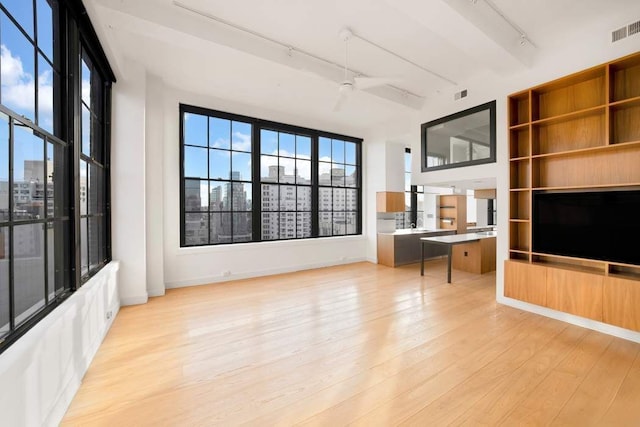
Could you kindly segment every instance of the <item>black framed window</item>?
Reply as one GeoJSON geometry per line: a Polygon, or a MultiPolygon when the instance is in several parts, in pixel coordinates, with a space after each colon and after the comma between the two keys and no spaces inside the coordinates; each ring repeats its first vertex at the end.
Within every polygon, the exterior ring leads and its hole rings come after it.
{"type": "Polygon", "coordinates": [[[362,140],[289,125],[186,105],[180,105],[181,151],[181,246],[194,246],[361,234],[360,145],[362,140]]]}
{"type": "Polygon", "coordinates": [[[411,185],[411,160],[412,158],[411,149],[406,147],[404,157],[404,180],[405,202],[405,211],[396,213],[395,217],[396,221],[396,229],[415,228],[420,228],[424,226],[424,186],[411,185]]]}
{"type": "MultiPolygon", "coordinates": [[[[101,233],[95,243],[108,248],[108,174],[105,170],[109,141],[107,114],[110,83],[115,80],[80,0],[2,0],[0,4],[0,333],[0,353],[4,350],[64,300],[110,258],[109,250],[102,251],[99,262],[87,261],[89,274],[81,277],[80,247],[74,243],[79,240],[81,218],[87,218],[88,237],[82,236],[81,240],[90,248],[93,236],[101,233]],[[99,67],[88,66],[93,75],[86,98],[82,88],[80,57],[89,57],[81,48],[81,41],[98,61],[99,67]],[[101,216],[101,232],[96,231],[88,217],[101,216]],[[91,118],[84,120],[81,105],[86,106],[91,118]],[[85,153],[82,145],[86,139],[89,150],[85,153]],[[91,130],[84,131],[87,122],[91,130]],[[102,173],[94,168],[97,163],[102,173]]],[[[100,252],[88,249],[87,254],[100,252]]]]}
{"type": "Polygon", "coordinates": [[[80,231],[81,277],[85,280],[96,272],[108,261],[109,243],[107,228],[107,221],[109,205],[107,198],[107,181],[108,174],[105,149],[105,111],[107,107],[105,101],[106,83],[94,65],[89,53],[81,45],[80,52],[80,74],[81,89],[79,93],[81,141],[79,166],[80,231]]]}

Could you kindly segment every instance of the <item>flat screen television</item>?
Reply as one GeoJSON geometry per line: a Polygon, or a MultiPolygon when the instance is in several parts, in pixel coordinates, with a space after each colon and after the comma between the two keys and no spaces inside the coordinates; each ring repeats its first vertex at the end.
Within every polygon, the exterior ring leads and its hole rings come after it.
{"type": "Polygon", "coordinates": [[[640,190],[627,190],[588,191],[580,192],[533,192],[532,246],[533,252],[547,254],[560,255],[628,264],[640,265],[640,190]]]}

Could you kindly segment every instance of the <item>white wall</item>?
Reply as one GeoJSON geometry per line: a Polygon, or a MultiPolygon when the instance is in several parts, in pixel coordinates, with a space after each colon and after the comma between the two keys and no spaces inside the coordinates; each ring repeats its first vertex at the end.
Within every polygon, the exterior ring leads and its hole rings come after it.
{"type": "Polygon", "coordinates": [[[164,158],[163,153],[165,119],[164,114],[164,84],[159,77],[147,74],[146,79],[147,87],[146,92],[145,117],[153,118],[145,122],[145,199],[146,253],[146,269],[147,291],[149,296],[157,296],[164,295],[165,291],[164,275],[163,226],[164,211],[162,207],[164,202],[163,175],[164,158]]]}
{"type": "Polygon", "coordinates": [[[504,260],[508,258],[508,214],[509,178],[506,99],[509,94],[630,54],[636,51],[638,46],[629,40],[611,45],[607,40],[606,34],[584,34],[582,39],[570,50],[539,52],[535,66],[510,76],[498,75],[484,75],[463,83],[438,97],[429,100],[425,106],[419,119],[412,125],[412,152],[420,153],[420,124],[469,108],[494,100],[497,101],[496,109],[497,163],[422,173],[418,156],[411,164],[414,183],[427,185],[440,182],[495,177],[497,184],[497,223],[498,231],[497,246],[496,297],[499,302],[619,336],[636,340],[640,334],[633,334],[628,331],[525,303],[504,297],[504,260]],[[453,93],[462,89],[468,89],[468,97],[454,102],[453,93]]]}
{"type": "Polygon", "coordinates": [[[121,270],[120,297],[123,305],[147,303],[146,261],[145,194],[145,119],[146,73],[144,68],[134,61],[128,61],[126,73],[114,84],[112,99],[112,148],[111,153],[112,167],[111,171],[112,193],[112,259],[121,261],[121,270]]]}
{"type": "Polygon", "coordinates": [[[0,424],[7,426],[54,426],[59,424],[77,390],[88,367],[119,310],[118,279],[118,262],[111,262],[41,321],[0,355],[0,424]]]}

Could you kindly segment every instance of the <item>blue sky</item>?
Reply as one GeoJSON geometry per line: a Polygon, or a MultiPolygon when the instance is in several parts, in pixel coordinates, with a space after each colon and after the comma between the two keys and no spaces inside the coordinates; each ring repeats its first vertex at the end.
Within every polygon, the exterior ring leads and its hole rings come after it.
{"type": "MultiPolygon", "coordinates": [[[[39,94],[39,104],[37,108],[40,116],[39,125],[49,131],[53,130],[52,114],[53,100],[53,69],[42,54],[38,53],[38,76],[36,76],[34,60],[34,48],[31,43],[8,18],[4,13],[0,13],[0,36],[2,85],[0,92],[3,104],[17,113],[35,121],[35,87],[38,86],[39,94]]],[[[38,29],[34,31],[32,2],[23,0],[3,0],[2,3],[23,28],[30,38],[34,39],[37,33],[39,47],[47,58],[52,59],[53,48],[52,25],[52,12],[46,0],[40,0],[36,1],[38,13],[38,29]]]]}

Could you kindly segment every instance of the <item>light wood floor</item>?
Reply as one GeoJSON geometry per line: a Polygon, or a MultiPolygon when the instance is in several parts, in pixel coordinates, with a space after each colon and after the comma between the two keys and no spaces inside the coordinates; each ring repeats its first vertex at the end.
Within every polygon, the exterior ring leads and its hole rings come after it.
{"type": "Polygon", "coordinates": [[[495,303],[495,274],[474,275],[453,270],[453,284],[447,285],[444,259],[427,263],[425,277],[419,276],[419,264],[394,269],[363,263],[241,281],[173,290],[145,305],[123,308],[94,360],[62,424],[119,426],[142,425],[329,425],[519,425],[640,425],[640,345],[495,303]]]}

